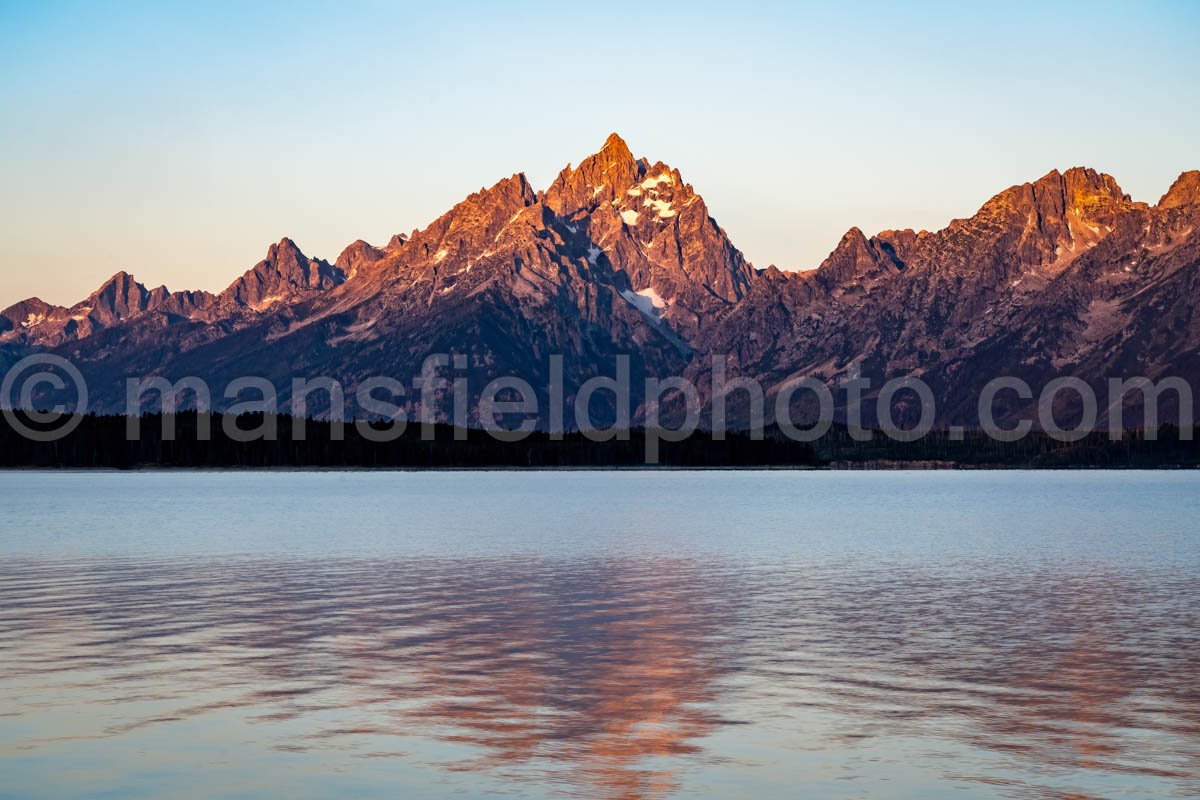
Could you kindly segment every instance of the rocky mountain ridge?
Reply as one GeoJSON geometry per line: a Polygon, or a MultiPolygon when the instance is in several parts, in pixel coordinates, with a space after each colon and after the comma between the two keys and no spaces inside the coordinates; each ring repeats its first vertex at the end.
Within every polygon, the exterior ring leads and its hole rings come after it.
{"type": "MultiPolygon", "coordinates": [[[[1069,373],[1101,387],[1109,377],[1180,375],[1200,379],[1200,325],[1191,311],[1200,290],[1200,172],[1184,172],[1155,206],[1132,201],[1111,176],[1077,167],[1003,190],[973,214],[938,231],[849,231],[818,269],[800,273],[752,267],[711,216],[702,197],[666,163],[636,157],[614,133],[595,154],[565,169],[540,193],[519,173],[471,195],[426,227],[377,247],[360,240],[348,245],[333,263],[307,256],[288,238],[270,247],[266,257],[219,294],[149,289],[121,272],[77,305],[65,309],[31,298],[0,312],[0,353],[7,364],[25,353],[49,350],[71,359],[87,376],[97,410],[124,410],[124,377],[201,375],[215,384],[248,374],[272,379],[286,404],[291,376],[330,376],[352,388],[377,374],[410,379],[430,352],[466,355],[462,372],[477,388],[494,377],[516,374],[547,395],[549,355],[562,354],[567,401],[589,377],[613,374],[617,355],[631,355],[635,375],[685,375],[697,382],[705,403],[712,355],[727,356],[729,375],[753,377],[772,395],[790,379],[808,374],[833,381],[855,368],[877,381],[912,373],[930,382],[938,399],[938,422],[975,424],[974,400],[985,381],[1003,374],[1036,382],[1069,373]]],[[[1009,416],[1030,416],[1028,403],[1008,407],[1009,416]]],[[[598,422],[618,416],[614,407],[600,410],[598,422]]],[[[633,423],[645,400],[635,393],[633,423]]]]}

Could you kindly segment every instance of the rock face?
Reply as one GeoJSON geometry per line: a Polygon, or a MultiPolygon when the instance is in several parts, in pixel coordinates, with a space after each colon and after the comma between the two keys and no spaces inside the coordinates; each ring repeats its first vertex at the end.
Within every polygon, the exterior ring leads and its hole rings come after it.
{"type": "MultiPolygon", "coordinates": [[[[978,424],[977,399],[987,381],[1000,376],[1017,376],[1037,388],[1059,375],[1081,376],[1105,398],[1107,377],[1160,377],[1177,373],[1190,380],[1200,376],[1194,367],[1197,325],[1190,310],[1199,263],[1200,207],[1182,191],[1180,205],[1151,207],[1130,201],[1111,177],[1079,167],[1008,189],[988,201],[976,214],[937,232],[887,231],[869,239],[853,229],[817,270],[772,279],[773,286],[731,312],[702,347],[706,351],[732,353],[740,370],[771,386],[797,374],[837,379],[853,364],[878,387],[887,379],[912,374],[930,383],[938,401],[940,423],[978,424]],[[762,307],[777,306],[769,324],[756,323],[762,307]],[[798,283],[782,303],[772,298],[791,282],[798,283]]],[[[1010,416],[1030,416],[1031,407],[1011,407],[1010,416]]],[[[1061,422],[1076,420],[1079,410],[1067,408],[1061,422]]]]}
{"type": "Polygon", "coordinates": [[[218,321],[251,313],[260,314],[266,312],[276,305],[288,305],[317,296],[343,283],[347,277],[343,270],[322,260],[309,258],[303,254],[293,241],[285,237],[278,244],[270,245],[266,257],[220,294],[198,317],[211,321],[218,321]]]}
{"type": "Polygon", "coordinates": [[[1200,204],[1200,171],[1185,171],[1174,183],[1160,201],[1158,205],[1161,208],[1176,208],[1200,204]]]}
{"type": "MultiPolygon", "coordinates": [[[[563,358],[563,393],[568,405],[586,379],[614,374],[617,356],[630,355],[636,388],[643,375],[692,377],[706,403],[712,354],[726,355],[729,375],[756,378],[772,396],[788,379],[805,374],[835,380],[855,368],[879,384],[893,377],[916,374],[933,386],[942,424],[975,424],[978,391],[991,378],[1013,374],[1036,386],[1053,376],[1076,375],[1104,390],[1107,377],[1200,377],[1200,328],[1191,309],[1200,295],[1200,172],[1185,172],[1155,207],[1131,201],[1112,177],[1084,168],[1055,172],[996,194],[973,215],[935,232],[850,230],[819,268],[803,273],[753,269],[710,215],[702,197],[669,165],[636,157],[615,133],[597,153],[563,170],[545,192],[536,192],[521,173],[474,193],[425,228],[377,248],[359,239],[332,263],[306,256],[289,238],[271,246],[265,258],[218,295],[147,288],[121,272],[81,303],[63,309],[32,298],[0,312],[0,350],[6,363],[24,352],[54,349],[85,371],[96,410],[124,411],[124,378],[131,375],[204,376],[214,388],[248,374],[273,380],[286,407],[292,377],[333,376],[351,393],[362,380],[381,375],[409,381],[432,352],[467,356],[454,370],[477,390],[495,377],[523,377],[547,403],[550,355],[563,358]]],[[[592,420],[604,425],[618,414],[610,400],[597,394],[592,420]]],[[[1030,403],[1013,403],[1000,416],[1031,416],[1030,403]]],[[[731,422],[745,421],[744,410],[731,403],[731,422]]],[[[634,423],[644,399],[634,391],[634,423]]]]}
{"type": "Polygon", "coordinates": [[[150,291],[123,270],[112,277],[86,299],[69,308],[49,305],[35,297],[0,311],[0,343],[48,346],[53,346],[84,338],[133,318],[149,313],[158,313],[187,318],[198,313],[212,302],[213,296],[204,292],[170,292],[163,286],[150,291]]]}
{"type": "Polygon", "coordinates": [[[544,205],[570,228],[580,230],[597,252],[588,251],[592,261],[603,259],[626,274],[634,292],[649,298],[663,320],[686,337],[710,325],[721,313],[744,296],[754,278],[754,271],[710,215],[702,198],[682,178],[678,171],[661,162],[649,165],[645,159],[635,159],[623,140],[613,133],[598,153],[586,159],[576,168],[566,167],[545,194],[544,205]]]}

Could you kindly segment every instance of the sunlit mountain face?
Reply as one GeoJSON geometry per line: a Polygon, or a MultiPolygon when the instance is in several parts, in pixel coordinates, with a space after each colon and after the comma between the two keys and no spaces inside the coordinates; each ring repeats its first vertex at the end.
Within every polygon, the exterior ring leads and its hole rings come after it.
{"type": "MultiPolygon", "coordinates": [[[[293,377],[334,377],[351,391],[370,378],[386,376],[408,383],[431,353],[463,355],[463,373],[477,389],[496,377],[518,375],[536,388],[542,410],[549,406],[550,355],[562,356],[567,401],[590,377],[614,375],[617,356],[629,355],[637,376],[686,376],[697,384],[705,410],[710,399],[712,357],[724,358],[729,376],[758,380],[770,399],[796,374],[835,382],[857,370],[876,382],[911,374],[929,382],[937,402],[936,422],[977,424],[979,392],[994,378],[1013,375],[1039,388],[1061,374],[1082,378],[1104,397],[1109,378],[1173,376],[1200,381],[1200,327],[1191,301],[1200,289],[1200,172],[1184,172],[1155,205],[1132,200],[1111,176],[1079,166],[1006,188],[969,215],[937,231],[887,230],[869,235],[853,227],[815,270],[791,271],[751,266],[711,214],[702,195],[671,165],[636,155],[613,133],[596,153],[565,169],[542,191],[519,173],[472,194],[424,228],[393,236],[387,244],[352,243],[332,262],[307,255],[289,238],[269,247],[266,257],[218,294],[150,289],[121,272],[71,308],[31,298],[0,312],[0,367],[33,352],[52,351],[76,363],[89,383],[93,411],[124,412],[128,375],[199,376],[218,388],[249,374],[271,379],[288,409],[293,377]]],[[[1001,410],[1000,419],[1030,416],[1032,401],[1001,410]]],[[[1058,410],[1061,424],[1071,426],[1083,411],[1068,404],[1058,410]]],[[[643,418],[645,398],[634,390],[634,424],[643,418]]],[[[1163,417],[1175,419],[1181,407],[1169,394],[1163,417]]],[[[746,410],[734,405],[730,424],[746,425],[746,410]]],[[[1136,394],[1129,424],[1143,418],[1136,394]]],[[[610,421],[613,409],[599,408],[597,423],[610,421]]]]}

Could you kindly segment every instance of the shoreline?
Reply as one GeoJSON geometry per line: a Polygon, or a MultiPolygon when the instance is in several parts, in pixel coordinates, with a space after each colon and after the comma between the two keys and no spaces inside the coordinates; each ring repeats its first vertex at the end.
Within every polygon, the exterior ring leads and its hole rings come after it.
{"type": "Polygon", "coordinates": [[[962,464],[951,462],[874,461],[860,462],[837,462],[823,466],[802,465],[722,466],[654,466],[648,465],[574,466],[445,466],[441,467],[351,466],[228,466],[206,467],[147,465],[124,468],[112,467],[45,466],[0,467],[0,473],[38,472],[87,473],[207,473],[236,472],[311,473],[318,472],[341,473],[371,473],[392,472],[399,473],[558,472],[890,472],[900,471],[919,472],[944,472],[951,471],[974,472],[1052,472],[1073,471],[1102,472],[1157,471],[1187,471],[1200,470],[1198,465],[1173,464],[1151,465],[1057,465],[1051,466],[984,464],[962,464]]]}

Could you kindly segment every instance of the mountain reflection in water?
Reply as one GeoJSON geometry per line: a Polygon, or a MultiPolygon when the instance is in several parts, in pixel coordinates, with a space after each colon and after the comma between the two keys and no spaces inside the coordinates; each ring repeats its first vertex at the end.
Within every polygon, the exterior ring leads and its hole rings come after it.
{"type": "MultiPolygon", "coordinates": [[[[0,575],[0,762],[53,757],[65,747],[128,740],[172,768],[163,751],[192,748],[196,722],[210,716],[244,737],[243,746],[354,772],[356,763],[431,770],[452,788],[473,775],[487,790],[631,799],[725,794],[726,781],[771,795],[782,785],[818,795],[899,796],[942,785],[969,796],[1098,797],[1130,789],[1136,796],[1200,796],[1200,581],[1168,566],[1127,570],[1006,568],[987,561],[953,561],[940,567],[841,560],[453,558],[410,559],[152,559],[9,560],[0,575]]],[[[122,780],[110,772],[81,774],[80,780],[122,780]]],[[[228,790],[217,759],[207,775],[228,790]]]]}

